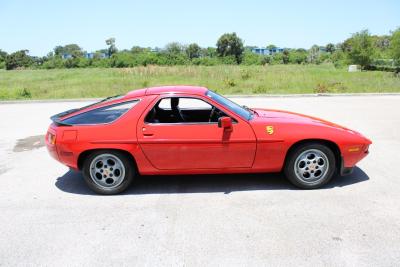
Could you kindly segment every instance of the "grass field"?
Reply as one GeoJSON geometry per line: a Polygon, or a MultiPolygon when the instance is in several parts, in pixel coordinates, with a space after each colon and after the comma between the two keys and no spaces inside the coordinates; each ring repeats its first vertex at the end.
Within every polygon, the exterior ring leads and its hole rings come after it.
{"type": "Polygon", "coordinates": [[[159,85],[175,85],[180,84],[205,86],[223,94],[287,94],[310,93],[348,93],[371,92],[400,92],[400,77],[388,72],[365,72],[349,73],[344,69],[336,69],[330,65],[307,65],[237,66],[175,66],[169,67],[153,66],[122,69],[96,69],[92,68],[84,69],[32,70],[0,71],[0,100],[19,99],[51,99],[101,97],[123,93],[134,89],[159,85]]]}

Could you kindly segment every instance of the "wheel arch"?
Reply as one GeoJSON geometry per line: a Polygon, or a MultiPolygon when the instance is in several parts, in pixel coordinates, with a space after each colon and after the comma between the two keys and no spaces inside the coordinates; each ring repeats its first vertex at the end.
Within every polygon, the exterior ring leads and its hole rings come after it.
{"type": "Polygon", "coordinates": [[[334,142],[330,140],[324,139],[304,139],[296,142],[291,145],[287,151],[285,156],[284,165],[285,166],[291,152],[301,145],[309,143],[318,143],[326,146],[331,149],[335,156],[336,164],[336,171],[340,171],[340,169],[342,161],[341,152],[339,146],[334,142]]]}
{"type": "Polygon", "coordinates": [[[103,150],[108,151],[116,151],[124,154],[125,155],[131,160],[136,171],[138,171],[137,163],[134,157],[129,151],[121,149],[109,148],[96,148],[94,149],[90,149],[86,150],[79,154],[77,162],[77,166],[79,170],[82,170],[83,165],[85,160],[90,154],[94,152],[103,150]]]}

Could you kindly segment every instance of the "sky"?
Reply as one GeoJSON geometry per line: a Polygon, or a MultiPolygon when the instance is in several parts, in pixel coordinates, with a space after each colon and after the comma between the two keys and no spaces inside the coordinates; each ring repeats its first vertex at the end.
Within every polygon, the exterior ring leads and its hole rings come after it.
{"type": "Polygon", "coordinates": [[[400,1],[383,0],[379,1],[366,0],[304,1],[277,0],[273,1],[251,0],[205,0],[191,1],[161,0],[141,1],[115,0],[111,1],[41,0],[30,1],[12,0],[0,0],[0,48],[8,53],[27,48],[32,56],[44,56],[56,46],[75,43],[87,51],[94,51],[106,47],[105,39],[115,37],[117,49],[129,49],[133,46],[154,47],[164,47],[167,43],[175,41],[185,44],[195,42],[202,46],[215,46],[220,35],[227,32],[236,32],[246,45],[263,46],[274,44],[279,47],[308,48],[314,44],[325,45],[330,42],[337,43],[346,39],[353,33],[367,28],[372,34],[388,34],[400,26],[400,1]]]}

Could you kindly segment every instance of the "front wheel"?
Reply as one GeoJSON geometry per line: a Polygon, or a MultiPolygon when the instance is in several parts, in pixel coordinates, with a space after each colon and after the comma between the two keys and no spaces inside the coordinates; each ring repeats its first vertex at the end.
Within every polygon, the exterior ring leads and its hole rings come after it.
{"type": "Polygon", "coordinates": [[[118,151],[114,151],[100,150],[102,151],[97,151],[89,155],[84,162],[83,167],[83,174],[85,181],[90,188],[97,193],[109,195],[123,192],[131,183],[135,173],[133,165],[129,158],[124,154],[118,151]]]}
{"type": "Polygon", "coordinates": [[[291,183],[298,187],[305,189],[311,189],[318,188],[329,182],[335,172],[336,166],[335,155],[329,147],[318,143],[308,143],[299,146],[289,153],[284,169],[284,173],[291,183]]]}

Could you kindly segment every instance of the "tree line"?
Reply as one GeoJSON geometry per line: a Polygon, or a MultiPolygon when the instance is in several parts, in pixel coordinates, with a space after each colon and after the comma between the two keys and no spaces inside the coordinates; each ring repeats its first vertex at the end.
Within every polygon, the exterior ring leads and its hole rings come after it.
{"type": "MultiPolygon", "coordinates": [[[[27,68],[49,69],[60,68],[112,67],[117,68],[153,65],[204,65],[209,66],[223,64],[259,65],[272,64],[311,64],[332,63],[337,67],[343,67],[352,64],[360,65],[362,69],[399,71],[400,65],[400,27],[388,35],[371,35],[367,29],[355,33],[349,38],[338,44],[329,43],[325,46],[315,45],[308,49],[296,49],[286,48],[281,52],[268,55],[261,55],[252,52],[253,46],[244,46],[243,40],[234,33],[227,33],[220,36],[215,47],[201,47],[195,43],[185,45],[175,42],[167,44],[163,49],[134,46],[129,50],[117,50],[115,38],[110,38],[105,41],[107,48],[88,54],[78,44],[70,44],[56,47],[44,57],[31,57],[28,50],[22,50],[9,54],[0,49],[0,67],[9,70],[27,68]]],[[[271,44],[266,47],[272,49],[277,47],[271,44]]]]}

